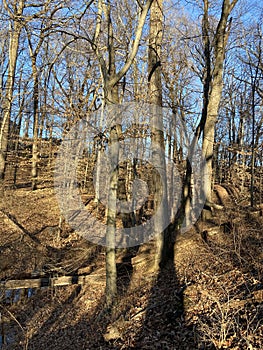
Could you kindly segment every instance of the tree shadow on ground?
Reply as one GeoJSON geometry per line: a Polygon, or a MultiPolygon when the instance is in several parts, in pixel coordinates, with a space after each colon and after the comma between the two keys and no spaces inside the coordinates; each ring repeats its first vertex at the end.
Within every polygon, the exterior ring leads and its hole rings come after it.
{"type": "MultiPolygon", "coordinates": [[[[59,297],[54,300],[46,298],[40,305],[37,297],[35,301],[36,305],[32,315],[39,322],[34,333],[30,337],[28,343],[28,350],[39,349],[47,350],[62,349],[69,350],[73,348],[90,350],[95,349],[172,349],[177,350],[199,349],[193,327],[185,321],[184,298],[184,290],[187,285],[182,285],[179,281],[174,263],[170,262],[167,266],[161,269],[152,288],[148,287],[146,299],[142,290],[130,299],[129,288],[133,272],[131,268],[131,259],[133,255],[125,254],[118,267],[119,298],[115,309],[110,313],[105,307],[105,285],[87,285],[81,292],[78,288],[72,288],[71,294],[63,299],[59,297]],[[137,317],[138,312],[134,311],[135,302],[141,303],[144,298],[146,305],[140,312],[140,321],[137,317]],[[104,336],[108,334],[108,339],[104,336]]],[[[21,347],[12,346],[12,350],[21,349],[21,347]]]]}
{"type": "MultiPolygon", "coordinates": [[[[63,288],[53,290],[54,296],[47,291],[41,291],[30,301],[34,305],[30,312],[32,317],[37,320],[36,330],[28,339],[28,350],[39,349],[39,350],[70,349],[74,348],[79,349],[119,349],[123,348],[123,342],[118,334],[113,334],[113,339],[105,339],[105,335],[108,331],[108,326],[114,324],[120,318],[126,306],[122,305],[122,301],[126,294],[132,277],[131,260],[135,253],[128,251],[124,256],[121,263],[117,264],[118,272],[118,286],[119,294],[115,309],[114,307],[111,311],[106,308],[105,294],[104,293],[105,287],[104,283],[85,286],[81,291],[79,286],[75,287],[71,287],[72,292],[68,297],[62,298],[63,288]],[[87,310],[83,309],[86,300],[87,302],[87,310]],[[42,314],[44,321],[40,318],[42,314]],[[77,302],[82,298],[81,303],[77,302]],[[94,308],[90,307],[93,303],[94,308]],[[56,299],[56,292],[58,296],[56,299]]],[[[18,318],[22,324],[26,327],[27,320],[24,312],[19,312],[18,318]]],[[[21,349],[21,345],[17,345],[13,343],[8,349],[21,349]]],[[[21,333],[21,339],[24,338],[21,333]]],[[[65,293],[69,292],[64,289],[65,293]]]]}
{"type": "MultiPolygon", "coordinates": [[[[28,350],[38,349],[53,350],[59,348],[69,350],[73,348],[90,350],[95,349],[179,349],[185,350],[199,349],[195,339],[193,327],[188,325],[185,319],[184,306],[184,292],[186,285],[182,285],[178,280],[176,270],[173,262],[169,262],[160,272],[150,291],[150,297],[145,308],[140,311],[142,318],[138,323],[137,312],[131,311],[136,301],[140,304],[144,296],[142,291],[135,295],[134,299],[129,299],[129,287],[133,272],[125,264],[126,258],[130,264],[130,256],[126,254],[123,261],[119,265],[119,298],[115,308],[110,313],[105,306],[104,286],[90,285],[84,290],[80,292],[79,287],[75,288],[69,296],[62,303],[59,298],[53,304],[53,309],[34,335],[29,339],[28,350]],[[78,305],[78,298],[87,299],[87,309],[80,312],[79,307],[83,307],[83,301],[78,305]],[[89,303],[93,303],[93,297],[95,308],[91,307],[89,303]]],[[[45,312],[45,305],[42,305],[42,312],[45,312]]]]}
{"type": "Polygon", "coordinates": [[[138,252],[139,248],[139,246],[134,246],[136,247],[127,248],[125,249],[125,253],[121,259],[121,262],[116,264],[117,268],[117,283],[118,295],[119,297],[124,296],[129,288],[131,280],[132,280],[133,272],[134,272],[132,262],[132,258],[134,258],[138,252]]]}
{"type": "Polygon", "coordinates": [[[153,286],[151,292],[151,296],[149,300],[143,326],[140,333],[137,336],[136,344],[132,349],[163,349],[190,350],[198,348],[195,340],[193,327],[186,325],[184,310],[184,291],[187,285],[181,285],[178,280],[176,270],[173,261],[170,261],[165,267],[161,269],[157,278],[156,282],[153,286]]]}

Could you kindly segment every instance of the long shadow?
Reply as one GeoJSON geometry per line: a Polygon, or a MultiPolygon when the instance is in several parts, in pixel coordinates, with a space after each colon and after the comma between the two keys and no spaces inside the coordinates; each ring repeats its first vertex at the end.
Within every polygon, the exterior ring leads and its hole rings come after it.
{"type": "Polygon", "coordinates": [[[133,271],[132,258],[135,257],[139,249],[139,246],[129,248],[125,249],[125,253],[121,260],[121,262],[116,264],[117,266],[117,281],[118,297],[125,296],[125,295],[130,285],[131,279],[132,281],[133,271]]]}
{"type": "MultiPolygon", "coordinates": [[[[41,350],[53,350],[59,348],[69,350],[73,348],[80,349],[120,349],[121,345],[117,345],[115,340],[111,341],[104,339],[108,326],[116,321],[121,315],[122,311],[116,308],[114,312],[110,312],[106,309],[105,304],[104,285],[100,286],[96,285],[87,286],[89,290],[83,289],[83,295],[80,286],[76,286],[68,297],[62,302],[60,297],[53,296],[51,291],[39,291],[30,301],[28,305],[30,315],[35,318],[38,313],[40,316],[36,318],[39,325],[36,333],[28,339],[28,350],[38,349],[41,350]],[[94,297],[94,302],[96,306],[94,309],[88,307],[86,313],[82,310],[81,314],[84,315],[79,318],[79,312],[77,300],[85,295],[92,305],[92,298],[89,294],[90,292],[94,297]],[[41,319],[41,314],[45,314],[48,311],[49,315],[44,322],[41,319]],[[98,304],[97,302],[98,294],[102,295],[98,304]],[[51,313],[47,310],[52,309],[51,313]]],[[[131,259],[137,251],[135,247],[134,250],[128,250],[124,255],[121,262],[117,265],[118,271],[118,279],[119,301],[121,304],[121,298],[125,295],[132,277],[131,259]]],[[[17,316],[22,325],[26,325],[27,317],[22,310],[17,316]]],[[[21,349],[21,346],[13,342],[7,349],[21,349]]],[[[21,333],[20,344],[24,343],[23,336],[21,333]]],[[[52,293],[57,293],[55,288],[52,293]]],[[[95,259],[95,254],[91,260],[95,259]]],[[[83,302],[81,304],[83,308],[83,302]]]]}
{"type": "Polygon", "coordinates": [[[143,326],[140,333],[137,335],[136,344],[132,349],[165,349],[182,350],[197,349],[198,345],[195,338],[193,326],[188,325],[185,319],[184,298],[185,285],[180,284],[177,274],[173,257],[166,265],[167,266],[161,268],[156,281],[151,291],[151,295],[146,310],[147,310],[143,326]]]}
{"type": "MultiPolygon", "coordinates": [[[[115,321],[119,316],[118,314],[112,315],[105,307],[105,296],[103,293],[100,301],[91,313],[88,312],[77,321],[79,311],[75,306],[74,302],[78,296],[79,290],[75,290],[63,304],[57,304],[53,311],[45,322],[34,336],[30,340],[28,346],[28,350],[38,349],[41,350],[52,350],[60,348],[64,350],[79,349],[85,349],[89,350],[96,349],[120,349],[115,340],[110,341],[103,338],[107,331],[107,327],[115,321]],[[59,327],[57,321],[60,320],[63,322],[63,327],[59,327]],[[71,319],[66,315],[70,313],[71,319]]],[[[89,297],[85,291],[85,296],[89,297]]],[[[16,350],[13,346],[12,350],[16,350]]],[[[95,287],[93,293],[95,293],[95,287]]]]}
{"type": "MultiPolygon", "coordinates": [[[[175,267],[173,263],[169,262],[165,267],[161,269],[155,284],[152,288],[150,298],[146,310],[146,315],[140,333],[136,335],[134,341],[134,336],[128,334],[128,338],[133,338],[133,342],[129,345],[126,336],[124,341],[114,335],[112,340],[106,340],[104,335],[108,333],[108,326],[114,324],[120,317],[123,312],[122,306],[114,313],[109,313],[105,308],[105,296],[103,291],[101,294],[101,299],[98,304],[96,303],[98,290],[104,288],[104,286],[97,287],[96,285],[88,287],[82,296],[78,286],[64,302],[47,300],[47,306],[42,301],[42,312],[45,312],[45,307],[54,307],[49,316],[29,341],[28,350],[38,349],[41,350],[53,350],[58,348],[69,350],[73,348],[90,350],[95,349],[176,349],[198,349],[194,339],[194,330],[186,324],[184,317],[184,286],[180,285],[177,276],[175,267]],[[86,313],[81,312],[83,316],[78,319],[79,307],[76,301],[78,297],[87,297],[92,304],[92,295],[88,293],[93,293],[96,306],[93,310],[89,306],[86,313]],[[59,325],[60,319],[63,327],[59,325]]],[[[120,304],[128,288],[130,280],[126,275],[127,280],[120,290],[120,304]]],[[[38,300],[36,299],[37,312],[39,312],[38,300]]],[[[12,350],[16,349],[13,345],[12,350]]]]}
{"type": "MultiPolygon", "coordinates": [[[[131,345],[126,344],[127,338],[123,341],[114,335],[112,340],[106,340],[104,335],[108,333],[108,326],[111,325],[121,317],[123,311],[122,307],[114,313],[109,313],[105,308],[105,294],[101,292],[101,299],[92,312],[90,310],[75,323],[75,320],[78,316],[78,309],[75,309],[75,301],[78,296],[79,290],[74,290],[67,300],[61,304],[57,303],[48,318],[34,336],[30,339],[29,343],[28,350],[35,349],[36,345],[39,350],[51,350],[59,348],[69,350],[73,348],[82,349],[171,349],[196,349],[198,348],[194,335],[194,329],[185,322],[184,301],[184,292],[185,286],[179,283],[174,262],[170,261],[166,266],[161,269],[156,281],[151,290],[150,297],[146,310],[146,314],[143,325],[140,329],[140,333],[133,337],[133,341],[131,345]],[[59,327],[56,323],[60,318],[65,327],[59,327]],[[71,316],[72,324],[68,321],[67,313],[73,314],[71,316]],[[63,319],[67,317],[67,322],[63,322],[63,319]]],[[[136,248],[134,252],[127,252],[119,266],[118,274],[119,292],[120,302],[127,292],[133,271],[130,269],[131,259],[136,252],[136,248]]],[[[96,293],[96,287],[94,284],[94,291],[92,285],[89,289],[91,293],[96,293]]],[[[85,297],[90,298],[89,294],[85,290],[85,297]]]]}
{"type": "MultiPolygon", "coordinates": [[[[65,349],[70,349],[74,348],[81,349],[96,349],[100,348],[107,349],[116,349],[118,348],[115,342],[109,342],[104,339],[104,335],[107,331],[107,326],[112,323],[120,317],[120,312],[115,310],[114,314],[107,312],[105,305],[105,296],[103,293],[100,301],[92,311],[92,309],[77,321],[79,310],[75,309],[75,302],[79,296],[80,290],[79,286],[76,287],[68,298],[62,302],[51,295],[47,296],[47,292],[42,291],[33,297],[28,304],[30,316],[35,318],[38,313],[40,316],[36,318],[40,325],[35,333],[28,341],[28,350],[33,349],[54,349],[58,348],[65,349]],[[41,314],[49,313],[48,318],[43,322],[41,319],[41,314]],[[57,325],[60,319],[63,327],[57,325]],[[68,322],[68,316],[69,312],[71,317],[68,322]],[[52,311],[47,311],[52,308],[52,311]]],[[[131,280],[133,271],[131,260],[137,253],[138,247],[126,250],[121,262],[117,264],[118,278],[118,285],[119,299],[126,294],[131,280]]],[[[26,327],[27,318],[22,310],[16,314],[20,323],[26,327]]],[[[96,261],[97,256],[102,249],[97,248],[95,254],[90,257],[85,265],[89,265],[96,261]]],[[[13,342],[8,349],[21,349],[21,345],[17,345],[13,342]]],[[[94,294],[94,303],[97,299],[97,294],[93,292],[92,287],[88,289],[94,294]]],[[[61,249],[49,247],[55,253],[61,249]]],[[[104,289],[104,285],[99,288],[104,289]]],[[[93,289],[96,290],[95,284],[93,289]]],[[[41,233],[42,231],[34,233],[41,233]]]]}
{"type": "MultiPolygon", "coordinates": [[[[37,333],[32,336],[29,340],[28,346],[28,350],[32,349],[54,349],[59,347],[59,344],[61,344],[60,349],[70,349],[70,347],[67,347],[67,343],[71,343],[72,338],[72,334],[65,329],[60,328],[58,325],[59,318],[63,323],[63,319],[68,313],[72,312],[70,309],[74,299],[76,298],[80,291],[80,286],[77,286],[69,296],[63,303],[56,303],[53,310],[47,320],[42,324],[37,333]],[[54,332],[53,328],[57,329],[54,332]],[[69,339],[66,337],[69,336],[69,339]]],[[[52,307],[52,300],[48,300],[46,305],[47,308],[52,307]]],[[[44,312],[45,306],[42,304],[42,312],[44,312]]],[[[38,308],[38,301],[36,297],[36,305],[38,308]]],[[[76,316],[76,314],[73,310],[72,316],[76,316]]],[[[85,325],[88,330],[88,323],[85,325]]],[[[74,317],[72,317],[72,322],[74,322],[74,317]]]]}
{"type": "MultiPolygon", "coordinates": [[[[81,290],[81,286],[75,286],[67,299],[60,303],[60,298],[56,298],[56,290],[62,287],[51,288],[40,290],[40,289],[27,301],[25,306],[18,310],[18,305],[14,313],[14,314],[18,322],[26,329],[26,324],[29,318],[35,317],[39,324],[37,333],[28,339],[29,342],[28,349],[53,349],[55,348],[70,349],[74,348],[73,339],[75,338],[75,334],[85,341],[83,329],[90,329],[89,334],[93,331],[93,325],[96,321],[98,313],[102,308],[103,302],[98,307],[90,319],[83,320],[76,326],[72,327],[70,321],[74,321],[78,314],[78,310],[71,311],[74,307],[74,302],[78,296],[81,290]],[[67,328],[63,328],[58,327],[59,330],[54,330],[60,318],[63,324],[63,319],[66,318],[69,312],[72,312],[73,317],[70,320],[67,328]],[[41,314],[46,314],[51,308],[52,310],[45,322],[41,321],[41,314]],[[70,342],[71,346],[67,348],[68,337],[68,333],[71,339],[70,342]],[[43,338],[46,338],[45,342],[42,342],[43,338]],[[59,341],[61,341],[61,345],[59,348],[59,341]],[[48,333],[51,337],[46,337],[48,333]],[[40,317],[35,316],[39,313],[40,317]]],[[[14,339],[7,345],[6,349],[14,350],[23,348],[21,344],[25,344],[25,339],[26,333],[23,334],[15,322],[15,325],[18,330],[15,334],[14,339]]],[[[102,247],[97,247],[95,252],[92,253],[90,257],[88,257],[84,267],[88,264],[93,265],[102,249],[102,247]]],[[[62,249],[57,249],[49,247],[52,250],[59,251],[62,249]]],[[[108,325],[104,322],[105,326],[108,325]]]]}
{"type": "MultiPolygon", "coordinates": [[[[43,313],[46,308],[52,307],[53,309],[44,323],[39,327],[37,332],[29,339],[28,350],[38,349],[41,350],[52,350],[60,348],[64,350],[70,350],[74,348],[91,350],[94,349],[123,349],[123,342],[119,337],[108,340],[104,336],[108,333],[108,326],[113,324],[122,317],[123,311],[122,298],[125,298],[132,277],[131,258],[137,253],[137,248],[126,250],[121,262],[117,265],[118,275],[118,300],[115,309],[110,312],[106,307],[104,291],[105,286],[87,286],[83,291],[83,295],[79,287],[76,287],[69,297],[63,303],[59,300],[47,300],[47,305],[42,304],[39,309],[38,295],[35,299],[37,313],[41,309],[43,313]],[[76,302],[79,297],[87,297],[92,305],[92,298],[91,294],[94,295],[94,302],[97,306],[93,309],[88,307],[86,313],[82,311],[83,316],[77,321],[79,310],[76,302]],[[95,303],[98,297],[98,292],[101,296],[99,303],[95,303]],[[63,327],[58,324],[60,319],[63,327]],[[101,294],[100,290],[103,290],[101,294]]],[[[13,343],[12,350],[17,350],[13,343]]],[[[79,303],[83,306],[83,302],[79,303]]]]}
{"type": "MultiPolygon", "coordinates": [[[[62,303],[58,300],[51,305],[53,309],[44,323],[38,329],[37,333],[30,338],[28,346],[28,350],[38,349],[53,350],[58,348],[69,350],[73,348],[80,349],[166,349],[197,349],[198,347],[194,338],[194,331],[192,327],[187,325],[185,320],[184,299],[184,286],[180,284],[174,263],[171,260],[166,266],[161,269],[156,281],[151,290],[150,297],[146,309],[146,313],[143,325],[132,344],[124,344],[122,340],[114,336],[111,341],[105,339],[105,335],[108,331],[108,326],[111,325],[120,318],[124,310],[120,307],[115,314],[108,312],[105,308],[105,297],[104,292],[100,293],[102,298],[98,304],[96,302],[99,290],[95,285],[88,287],[88,293],[84,289],[85,295],[92,305],[92,293],[94,296],[94,302],[96,306],[93,310],[89,307],[86,313],[82,311],[82,316],[78,319],[79,312],[76,301],[80,291],[78,287],[74,289],[71,295],[62,303]],[[63,327],[58,326],[60,319],[63,327]]],[[[136,250],[132,254],[128,251],[119,265],[118,272],[118,278],[120,302],[127,292],[133,272],[131,268],[131,258],[136,254],[136,250]]],[[[42,311],[36,310],[41,316],[41,312],[45,312],[45,305],[42,305],[42,311]]],[[[47,309],[50,305],[51,300],[47,300],[47,309]]],[[[104,289],[104,285],[98,288],[104,289]]],[[[38,303],[36,298],[36,308],[38,303]]]]}

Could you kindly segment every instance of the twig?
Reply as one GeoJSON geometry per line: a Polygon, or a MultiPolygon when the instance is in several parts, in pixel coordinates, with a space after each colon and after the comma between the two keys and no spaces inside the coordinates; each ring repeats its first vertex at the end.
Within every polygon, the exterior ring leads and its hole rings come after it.
{"type": "Polygon", "coordinates": [[[28,348],[28,340],[26,334],[26,332],[21,324],[13,314],[12,312],[11,312],[3,306],[1,304],[0,307],[10,315],[13,320],[17,323],[19,327],[22,331],[24,335],[25,339],[25,350],[29,349],[28,348]]]}
{"type": "Polygon", "coordinates": [[[16,226],[19,230],[23,232],[24,235],[26,235],[32,240],[36,243],[39,244],[41,243],[39,239],[30,233],[27,229],[23,227],[23,225],[19,223],[15,216],[9,213],[2,209],[0,211],[16,226]]]}

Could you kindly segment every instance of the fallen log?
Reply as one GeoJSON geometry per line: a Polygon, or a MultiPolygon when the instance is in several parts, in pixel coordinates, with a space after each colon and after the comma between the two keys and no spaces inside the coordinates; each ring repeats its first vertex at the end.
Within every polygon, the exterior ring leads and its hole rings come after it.
{"type": "Polygon", "coordinates": [[[74,275],[70,276],[50,277],[44,277],[35,279],[13,280],[9,280],[0,282],[0,289],[14,290],[17,289],[27,289],[34,288],[51,287],[64,286],[77,284],[78,285],[82,285],[88,283],[102,283],[105,279],[105,274],[91,274],[89,275],[74,275]]]}

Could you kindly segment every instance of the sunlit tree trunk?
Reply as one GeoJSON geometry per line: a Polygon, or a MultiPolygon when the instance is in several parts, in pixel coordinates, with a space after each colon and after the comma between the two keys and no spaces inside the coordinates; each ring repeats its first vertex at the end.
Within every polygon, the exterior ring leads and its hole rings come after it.
{"type": "Polygon", "coordinates": [[[33,86],[33,135],[32,158],[31,176],[32,186],[32,190],[35,190],[37,187],[38,167],[39,149],[39,92],[39,70],[37,64],[37,58],[41,49],[43,43],[48,32],[48,26],[43,24],[46,19],[45,17],[42,21],[42,27],[45,28],[41,30],[37,41],[35,46],[31,36],[31,28],[27,26],[26,27],[27,34],[29,46],[29,50],[31,61],[32,68],[33,86]]]}
{"type": "MultiPolygon", "coordinates": [[[[203,136],[202,153],[206,163],[206,169],[204,175],[204,190],[208,203],[212,203],[212,178],[213,170],[212,166],[214,141],[215,137],[215,127],[218,115],[219,106],[221,98],[223,85],[223,71],[225,56],[225,52],[229,34],[231,22],[228,21],[229,16],[238,0],[223,0],[221,15],[213,40],[214,56],[213,62],[211,62],[210,51],[206,45],[205,46],[206,76],[205,82],[206,86],[204,90],[204,109],[202,119],[203,136]],[[213,69],[210,76],[208,75],[213,63],[213,69]]],[[[208,37],[209,29],[208,13],[209,7],[209,0],[204,0],[203,34],[208,37]]],[[[203,215],[204,220],[211,215],[204,211],[203,215]]]]}
{"type": "Polygon", "coordinates": [[[14,7],[14,13],[9,8],[5,1],[4,3],[5,7],[8,12],[10,16],[9,29],[9,51],[8,68],[8,72],[5,90],[5,94],[3,104],[3,116],[0,133],[0,179],[4,179],[6,165],[6,161],[8,146],[9,132],[11,115],[13,98],[13,94],[15,75],[18,52],[19,40],[22,27],[23,23],[22,24],[21,18],[23,14],[24,6],[24,0],[20,0],[14,7]]]}
{"type": "Polygon", "coordinates": [[[19,167],[19,156],[18,158],[19,150],[19,145],[21,130],[23,116],[23,112],[25,107],[25,101],[26,93],[25,95],[26,88],[28,84],[28,81],[26,81],[23,87],[22,80],[22,71],[20,74],[19,84],[18,89],[19,89],[18,93],[19,99],[19,109],[17,121],[17,126],[16,124],[17,130],[15,142],[15,160],[13,176],[13,183],[16,187],[17,175],[19,167]],[[22,90],[24,91],[22,94],[22,90]]]}
{"type": "Polygon", "coordinates": [[[33,90],[33,136],[32,157],[32,166],[31,170],[32,184],[32,190],[35,190],[37,187],[38,165],[38,153],[39,144],[38,146],[39,139],[39,135],[38,137],[39,131],[39,82],[38,73],[36,65],[36,58],[37,57],[33,56],[31,57],[32,63],[33,79],[34,83],[33,90]]]}
{"type": "Polygon", "coordinates": [[[162,90],[161,67],[162,44],[163,30],[163,4],[162,0],[155,0],[151,6],[150,23],[149,48],[148,59],[148,67],[149,73],[148,77],[149,87],[149,101],[152,105],[151,113],[152,112],[151,120],[152,118],[152,152],[153,162],[157,168],[154,174],[154,184],[155,188],[154,199],[154,203],[155,211],[158,211],[154,215],[154,227],[156,238],[155,267],[157,270],[160,264],[164,265],[168,257],[168,228],[163,229],[168,221],[167,179],[166,172],[164,134],[163,130],[162,101],[162,90]]]}
{"type": "MultiPolygon", "coordinates": [[[[263,118],[261,118],[261,124],[259,121],[259,128],[260,129],[256,130],[256,100],[257,86],[260,86],[259,82],[260,68],[262,64],[262,39],[260,35],[259,38],[257,48],[257,59],[256,63],[252,63],[251,57],[248,57],[250,62],[249,66],[250,70],[251,80],[251,106],[252,128],[252,134],[251,151],[252,155],[251,156],[251,171],[250,194],[250,204],[253,208],[255,204],[254,190],[255,192],[255,176],[256,148],[259,138],[259,134],[258,130],[260,130],[263,118]]],[[[261,29],[258,31],[261,32],[261,29]]]]}
{"type": "MultiPolygon", "coordinates": [[[[113,27],[111,19],[111,4],[109,0],[106,4],[98,0],[98,11],[97,22],[92,46],[97,56],[100,66],[101,74],[103,79],[104,99],[104,103],[109,109],[119,103],[119,99],[117,83],[123,78],[132,64],[137,53],[141,36],[148,11],[152,3],[152,0],[147,0],[141,11],[136,28],[135,35],[132,47],[123,65],[118,72],[116,71],[115,58],[115,52],[113,27]],[[98,39],[101,31],[102,11],[104,12],[108,31],[108,41],[107,48],[108,60],[107,65],[98,47],[98,39]]],[[[109,307],[113,304],[117,293],[117,277],[115,249],[116,245],[115,239],[116,231],[116,207],[117,195],[118,173],[118,166],[112,169],[110,177],[110,181],[108,197],[107,224],[106,239],[106,302],[109,307]]],[[[119,154],[119,138],[121,134],[121,125],[116,124],[111,127],[110,134],[110,142],[111,146],[110,157],[113,164],[118,164],[119,154]]]]}

